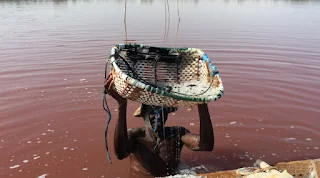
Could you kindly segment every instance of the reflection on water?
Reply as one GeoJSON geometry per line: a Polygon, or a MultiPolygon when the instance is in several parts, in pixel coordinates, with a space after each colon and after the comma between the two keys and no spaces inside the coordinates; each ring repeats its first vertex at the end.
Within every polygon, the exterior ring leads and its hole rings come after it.
{"type": "MultiPolygon", "coordinates": [[[[183,151],[181,160],[190,167],[204,165],[209,171],[220,170],[252,165],[254,160],[260,158],[272,164],[279,161],[313,158],[319,157],[320,139],[319,125],[320,107],[319,80],[320,60],[320,20],[320,1],[295,1],[247,0],[243,1],[219,0],[178,0],[179,10],[175,1],[127,0],[127,39],[148,45],[202,48],[208,55],[221,73],[226,93],[218,102],[209,104],[212,120],[215,127],[215,151],[207,153],[183,151]]],[[[32,178],[47,174],[53,177],[68,177],[72,168],[72,177],[128,177],[130,160],[115,161],[110,167],[105,154],[103,136],[104,126],[107,117],[101,107],[103,75],[105,62],[110,53],[111,47],[125,40],[124,15],[124,1],[114,0],[40,1],[2,1],[0,3],[0,139],[0,177],[21,177],[32,178]]],[[[197,111],[182,107],[175,115],[170,116],[168,125],[182,125],[196,133],[200,130],[197,111]]],[[[130,103],[128,110],[128,127],[142,127],[143,121],[131,116],[138,104],[130,103]]],[[[114,101],[110,99],[110,106],[113,116],[110,128],[114,128],[117,107],[114,101]]],[[[113,129],[109,130],[109,139],[112,144],[113,129]]]]}

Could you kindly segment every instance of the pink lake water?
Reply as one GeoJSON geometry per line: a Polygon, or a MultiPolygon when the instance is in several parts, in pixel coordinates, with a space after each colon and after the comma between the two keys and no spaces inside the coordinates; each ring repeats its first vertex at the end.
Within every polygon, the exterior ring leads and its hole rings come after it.
{"type": "MultiPolygon", "coordinates": [[[[213,152],[192,152],[183,148],[181,162],[186,165],[192,167],[203,165],[209,171],[226,170],[251,165],[257,159],[262,159],[272,164],[282,161],[320,158],[320,72],[320,3],[316,1],[281,0],[277,1],[265,0],[255,1],[245,0],[231,1],[225,0],[179,1],[180,24],[178,20],[176,1],[169,1],[170,13],[165,14],[164,1],[142,0],[129,0],[127,4],[127,38],[146,45],[200,48],[207,53],[220,72],[225,89],[225,95],[219,100],[209,105],[215,132],[215,148],[213,152]]],[[[124,1],[119,0],[29,1],[0,1],[0,171],[0,177],[34,178],[43,175],[47,177],[97,177],[124,178],[129,177],[129,159],[117,161],[113,151],[113,136],[117,104],[109,98],[110,107],[113,115],[108,136],[113,164],[109,166],[104,147],[104,131],[107,120],[107,115],[102,108],[102,94],[104,78],[104,67],[112,46],[125,40],[124,15],[124,1]]],[[[181,125],[196,133],[199,132],[199,120],[197,116],[197,109],[181,108],[169,120],[168,125],[181,125]]],[[[138,105],[130,101],[128,112],[128,127],[143,127],[142,120],[131,116],[138,105]]]]}

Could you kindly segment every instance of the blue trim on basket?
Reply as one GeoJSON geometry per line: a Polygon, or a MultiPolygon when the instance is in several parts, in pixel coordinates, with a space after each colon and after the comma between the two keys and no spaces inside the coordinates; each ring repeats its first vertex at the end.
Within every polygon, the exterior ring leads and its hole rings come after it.
{"type": "Polygon", "coordinates": [[[208,56],[206,56],[208,55],[204,53],[202,56],[202,58],[204,61],[209,63],[209,66],[212,71],[212,76],[216,75],[217,73],[218,75],[218,71],[214,65],[210,60],[208,56]]]}

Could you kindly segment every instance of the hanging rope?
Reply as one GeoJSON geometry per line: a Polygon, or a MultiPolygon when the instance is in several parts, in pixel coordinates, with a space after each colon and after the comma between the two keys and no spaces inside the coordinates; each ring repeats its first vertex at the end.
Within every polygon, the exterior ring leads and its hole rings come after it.
{"type": "Polygon", "coordinates": [[[175,2],[177,2],[176,5],[177,3],[177,7],[178,17],[178,21],[180,24],[180,18],[179,7],[178,0],[175,2]]]}
{"type": "Polygon", "coordinates": [[[175,40],[175,46],[177,44],[178,36],[179,31],[180,19],[179,7],[178,0],[176,2],[178,17],[177,29],[176,34],[176,40],[175,38],[176,42],[175,40]]]}
{"type": "Polygon", "coordinates": [[[127,37],[127,30],[126,17],[126,10],[127,0],[125,0],[124,3],[124,20],[125,34],[125,42],[126,44],[128,40],[127,37]]]}
{"type": "MultiPolygon", "coordinates": [[[[104,135],[105,139],[105,146],[107,154],[108,159],[110,164],[112,164],[112,162],[109,150],[108,151],[108,147],[107,134],[109,125],[112,117],[111,114],[110,110],[108,106],[106,95],[107,95],[107,91],[108,90],[104,89],[103,94],[103,104],[102,102],[103,109],[107,112],[108,116],[108,120],[106,126],[104,135]]],[[[108,61],[106,62],[105,71],[105,81],[107,77],[107,67],[108,61]]]]}
{"type": "Polygon", "coordinates": [[[164,0],[165,8],[165,24],[164,37],[164,42],[166,42],[166,38],[167,28],[167,4],[166,6],[167,1],[165,0],[164,0]]]}
{"type": "MultiPolygon", "coordinates": [[[[104,135],[105,139],[105,146],[107,154],[108,159],[110,164],[112,164],[112,162],[110,154],[108,147],[108,143],[107,138],[108,128],[111,121],[112,117],[110,110],[108,106],[107,99],[106,94],[107,96],[107,91],[108,90],[104,89],[103,94],[103,101],[102,105],[104,110],[107,112],[108,116],[108,120],[106,126],[104,135]]],[[[125,36],[125,43],[127,43],[127,33],[126,16],[126,0],[125,0],[124,5],[124,18],[125,36]]],[[[107,66],[110,58],[116,56],[114,55],[112,56],[110,56],[106,63],[105,70],[105,81],[107,77],[107,66]]]]}
{"type": "Polygon", "coordinates": [[[168,26],[167,33],[167,41],[169,37],[170,23],[170,15],[169,2],[170,1],[166,0],[167,2],[168,18],[168,23],[167,28],[168,26]]]}

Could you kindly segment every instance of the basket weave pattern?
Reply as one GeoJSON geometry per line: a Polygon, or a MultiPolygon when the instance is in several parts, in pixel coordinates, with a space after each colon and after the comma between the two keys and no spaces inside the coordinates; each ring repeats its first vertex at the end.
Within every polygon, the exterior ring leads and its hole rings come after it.
{"type": "Polygon", "coordinates": [[[189,50],[179,51],[179,57],[174,61],[169,62],[161,60],[157,61],[153,60],[137,59],[133,60],[130,56],[127,55],[126,51],[119,51],[119,55],[128,60],[124,61],[118,58],[111,59],[114,68],[115,84],[115,90],[125,98],[149,105],[158,106],[189,106],[203,103],[215,100],[221,96],[223,92],[222,83],[219,74],[212,76],[208,62],[201,59],[201,53],[197,50],[193,49],[189,50]],[[189,93],[184,93],[182,86],[192,82],[204,84],[210,89],[205,94],[201,94],[202,91],[198,91],[199,95],[189,95],[189,93]],[[173,92],[163,90],[168,87],[171,87],[173,92]],[[138,82],[145,84],[144,89],[138,82]],[[175,97],[176,92],[182,96],[175,97]],[[207,99],[209,95],[212,99],[207,99]],[[127,67],[128,65],[132,68],[131,69],[127,67]],[[169,92],[171,95],[167,96],[169,92]],[[158,86],[158,88],[152,86],[158,86]]]}
{"type": "Polygon", "coordinates": [[[317,160],[312,160],[294,161],[286,163],[279,163],[275,166],[281,170],[286,170],[292,175],[297,178],[313,178],[319,176],[320,176],[320,159],[315,159],[317,160]]]}

